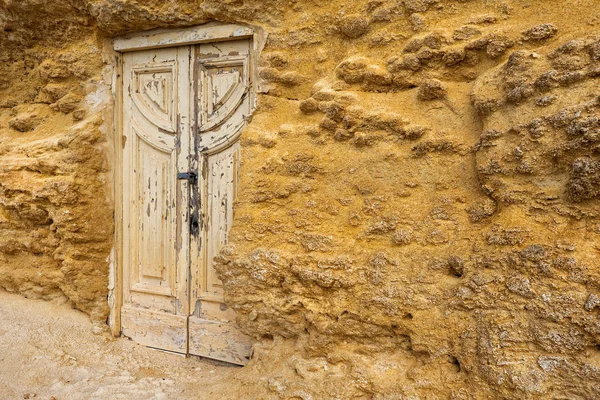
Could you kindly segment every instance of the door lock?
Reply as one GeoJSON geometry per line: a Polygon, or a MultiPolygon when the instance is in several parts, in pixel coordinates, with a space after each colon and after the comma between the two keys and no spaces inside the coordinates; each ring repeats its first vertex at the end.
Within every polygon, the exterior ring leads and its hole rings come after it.
{"type": "Polygon", "coordinates": [[[178,173],[177,175],[177,179],[180,180],[188,180],[189,183],[194,184],[197,182],[197,174],[194,172],[185,172],[183,173],[178,173]]]}
{"type": "Polygon", "coordinates": [[[190,218],[190,232],[192,236],[197,236],[199,232],[200,228],[200,224],[198,215],[196,212],[192,212],[190,218]]]}

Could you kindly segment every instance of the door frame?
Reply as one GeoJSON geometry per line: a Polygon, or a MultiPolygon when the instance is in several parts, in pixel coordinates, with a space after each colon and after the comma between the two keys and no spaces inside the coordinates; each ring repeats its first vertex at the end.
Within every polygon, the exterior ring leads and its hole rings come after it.
{"type": "MultiPolygon", "coordinates": [[[[123,302],[123,225],[123,192],[122,188],[123,154],[123,117],[122,113],[123,101],[123,53],[142,50],[155,49],[243,39],[252,39],[251,55],[252,59],[257,60],[260,53],[266,42],[266,35],[262,29],[255,26],[214,22],[192,27],[177,29],[158,29],[128,34],[114,38],[112,43],[116,56],[113,77],[113,85],[114,107],[113,120],[114,166],[113,170],[114,216],[114,244],[109,275],[109,292],[108,301],[110,311],[108,321],[111,332],[115,337],[121,335],[121,309],[123,302]]],[[[256,108],[256,94],[259,88],[256,68],[251,68],[255,63],[250,64],[249,79],[249,89],[250,102],[252,111],[256,108]]],[[[243,129],[241,129],[228,142],[235,143],[243,129]]]]}

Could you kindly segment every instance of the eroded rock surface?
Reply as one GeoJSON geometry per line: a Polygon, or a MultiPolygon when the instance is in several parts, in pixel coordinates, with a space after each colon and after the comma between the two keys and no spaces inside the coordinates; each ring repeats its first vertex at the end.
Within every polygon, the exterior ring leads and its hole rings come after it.
{"type": "Polygon", "coordinates": [[[252,380],[241,370],[240,379],[268,398],[313,398],[588,399],[600,397],[600,324],[595,300],[600,294],[598,255],[600,177],[599,138],[600,20],[597,15],[598,2],[393,0],[315,3],[290,1],[179,1],[81,0],[57,5],[31,0],[1,3],[0,68],[0,286],[41,297],[64,296],[99,320],[106,317],[107,258],[112,244],[109,131],[100,131],[107,108],[92,101],[110,80],[102,75],[112,60],[102,57],[102,38],[134,30],[191,25],[215,19],[256,24],[269,35],[259,63],[262,92],[255,115],[242,137],[243,159],[238,203],[229,245],[218,259],[229,305],[237,310],[240,327],[257,341],[255,357],[245,371],[259,371],[264,380],[252,380]]]}
{"type": "MultiPolygon", "coordinates": [[[[94,109],[84,121],[76,122],[79,110],[90,106],[87,97],[99,94],[104,64],[101,54],[101,45],[91,18],[83,9],[64,2],[53,4],[38,1],[0,3],[0,94],[0,286],[29,296],[47,298],[66,297],[73,305],[89,313],[96,322],[103,323],[109,309],[106,302],[108,266],[107,260],[112,246],[112,205],[110,201],[110,166],[107,155],[107,132],[99,130],[103,122],[102,109],[94,109]]],[[[104,109],[110,104],[110,92],[106,92],[104,109]]]]}

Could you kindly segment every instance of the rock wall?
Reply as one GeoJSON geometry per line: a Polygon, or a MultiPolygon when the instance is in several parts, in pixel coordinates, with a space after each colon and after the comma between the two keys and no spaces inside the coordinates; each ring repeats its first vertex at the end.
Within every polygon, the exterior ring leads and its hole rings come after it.
{"type": "Polygon", "coordinates": [[[93,20],[86,12],[65,2],[36,1],[0,1],[0,287],[29,296],[63,300],[90,314],[95,322],[104,322],[108,313],[107,296],[108,257],[112,244],[112,203],[110,199],[110,166],[107,155],[107,131],[101,131],[104,112],[109,114],[110,88],[103,84],[101,46],[93,20]]]}
{"type": "Polygon", "coordinates": [[[331,398],[430,399],[590,399],[600,397],[600,274],[597,265],[599,225],[600,167],[600,20],[597,1],[456,0],[294,1],[183,1],[83,0],[42,7],[33,0],[16,3],[5,0],[3,51],[0,125],[1,285],[26,293],[47,296],[62,295],[100,319],[106,316],[107,261],[112,232],[107,173],[110,165],[109,134],[98,129],[109,106],[93,106],[103,86],[101,39],[132,30],[191,25],[213,20],[249,23],[262,27],[269,36],[260,61],[261,93],[254,118],[242,136],[243,167],[231,243],[219,258],[219,271],[226,287],[227,302],[237,310],[241,328],[256,339],[256,356],[237,381],[254,398],[310,399],[331,398]],[[63,21],[37,25],[42,12],[63,21]]]}

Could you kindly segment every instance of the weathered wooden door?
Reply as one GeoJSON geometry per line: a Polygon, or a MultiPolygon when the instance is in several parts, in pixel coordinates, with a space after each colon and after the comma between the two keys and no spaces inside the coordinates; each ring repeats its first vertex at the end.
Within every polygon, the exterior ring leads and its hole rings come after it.
{"type": "MultiPolygon", "coordinates": [[[[227,236],[233,220],[233,202],[235,197],[239,156],[239,144],[234,140],[251,111],[249,91],[250,85],[249,65],[250,57],[250,39],[213,44],[203,44],[196,46],[194,55],[196,119],[195,151],[197,167],[201,172],[192,198],[201,201],[193,201],[192,222],[198,221],[199,232],[193,230],[191,239],[192,247],[191,315],[189,319],[189,352],[193,354],[224,360],[231,360],[231,355],[248,356],[250,349],[248,339],[239,333],[234,326],[235,313],[223,304],[223,289],[213,267],[213,259],[227,240],[227,236]]],[[[234,362],[243,363],[244,359],[240,358],[234,362]]]]}
{"type": "Polygon", "coordinates": [[[235,314],[224,305],[221,284],[215,273],[212,259],[226,242],[233,215],[239,148],[236,139],[250,111],[249,87],[250,39],[128,52],[123,55],[123,98],[122,102],[123,150],[123,304],[121,310],[121,330],[123,334],[147,346],[185,354],[193,354],[240,364],[246,363],[251,351],[250,340],[237,330],[234,322],[235,314]]]}

